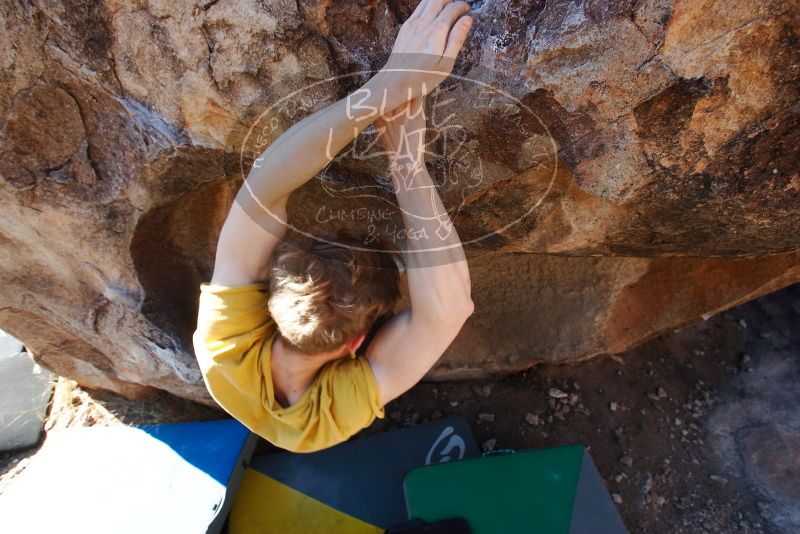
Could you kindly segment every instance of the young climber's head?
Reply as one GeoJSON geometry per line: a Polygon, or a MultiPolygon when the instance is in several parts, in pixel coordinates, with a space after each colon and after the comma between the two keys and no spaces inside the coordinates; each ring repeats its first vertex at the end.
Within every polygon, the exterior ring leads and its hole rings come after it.
{"type": "Polygon", "coordinates": [[[399,296],[397,267],[388,253],[366,248],[362,241],[342,232],[331,244],[316,239],[310,248],[302,249],[286,241],[281,242],[274,253],[270,284],[269,310],[285,343],[302,353],[311,354],[333,351],[349,345],[348,349],[355,350],[375,320],[382,315],[391,312],[399,296]]]}

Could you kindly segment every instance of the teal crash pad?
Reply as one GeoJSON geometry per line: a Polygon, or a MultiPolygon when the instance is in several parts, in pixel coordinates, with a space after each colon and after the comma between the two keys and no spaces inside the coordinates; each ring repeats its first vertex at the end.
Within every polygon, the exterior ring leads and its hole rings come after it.
{"type": "Polygon", "coordinates": [[[431,522],[457,517],[465,518],[474,534],[515,533],[538,534],[623,534],[626,530],[598,472],[585,448],[581,444],[543,449],[492,454],[478,458],[422,467],[409,471],[404,480],[404,487],[409,518],[417,518],[431,522]]]}

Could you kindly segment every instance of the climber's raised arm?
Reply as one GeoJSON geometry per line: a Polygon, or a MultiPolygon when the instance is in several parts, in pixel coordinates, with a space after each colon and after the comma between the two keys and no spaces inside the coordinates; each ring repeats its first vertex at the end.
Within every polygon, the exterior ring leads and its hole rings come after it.
{"type": "Polygon", "coordinates": [[[407,235],[405,256],[411,306],[393,318],[381,328],[367,349],[367,355],[380,390],[381,402],[385,404],[406,391],[424,377],[454,339],[473,310],[468,267],[459,237],[441,201],[424,163],[424,142],[426,125],[419,101],[414,100],[398,111],[398,118],[381,120],[376,123],[390,158],[390,173],[399,208],[402,213],[407,235]]]}
{"type": "Polygon", "coordinates": [[[285,233],[286,207],[289,194],[301,186],[327,165],[337,153],[355,138],[362,130],[376,119],[385,105],[398,105],[405,100],[379,73],[353,94],[309,116],[287,130],[262,154],[257,158],[231,209],[222,229],[218,243],[214,272],[211,280],[212,284],[234,286],[265,279],[270,255],[285,233]]]}
{"type": "Polygon", "coordinates": [[[461,48],[471,24],[471,18],[463,16],[470,8],[466,2],[451,2],[447,0],[422,0],[414,12],[401,28],[387,65],[364,85],[347,97],[307,117],[283,133],[255,162],[230,211],[221,231],[211,284],[238,285],[265,279],[269,257],[285,231],[287,196],[306,182],[322,169],[367,126],[382,114],[432,90],[450,74],[456,55],[461,48]]]}
{"type": "MultiPolygon", "coordinates": [[[[389,156],[390,176],[405,226],[406,242],[405,255],[411,306],[384,325],[367,348],[367,356],[378,384],[382,403],[387,403],[413,386],[430,370],[456,336],[473,310],[468,267],[459,237],[449,218],[425,165],[425,137],[426,125],[421,98],[416,98],[375,122],[389,156]]],[[[469,17],[464,17],[465,22],[456,25],[451,35],[454,45],[450,50],[454,54],[459,51],[471,23],[469,17]]]]}

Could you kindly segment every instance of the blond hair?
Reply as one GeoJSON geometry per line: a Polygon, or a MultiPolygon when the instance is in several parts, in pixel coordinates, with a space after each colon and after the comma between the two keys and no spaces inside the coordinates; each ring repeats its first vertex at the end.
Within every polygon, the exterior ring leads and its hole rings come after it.
{"type": "Polygon", "coordinates": [[[292,347],[304,353],[311,354],[331,350],[341,346],[354,336],[367,332],[376,319],[391,312],[399,297],[397,268],[389,253],[365,248],[363,241],[346,234],[340,234],[336,239],[336,243],[317,240],[308,248],[300,248],[285,241],[279,244],[273,256],[268,307],[282,337],[292,347]]]}

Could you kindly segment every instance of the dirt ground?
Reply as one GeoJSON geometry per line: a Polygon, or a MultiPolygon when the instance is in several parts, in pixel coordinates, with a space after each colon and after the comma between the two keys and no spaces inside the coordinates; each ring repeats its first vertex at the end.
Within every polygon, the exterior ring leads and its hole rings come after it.
{"type": "MultiPolygon", "coordinates": [[[[624,354],[572,365],[537,367],[519,374],[480,381],[422,383],[386,407],[387,418],[377,421],[365,434],[389,430],[449,415],[466,417],[483,449],[525,449],[572,443],[587,445],[631,532],[665,533],[690,532],[800,532],[800,393],[800,286],[793,287],[660,337],[624,354]]],[[[110,394],[85,391],[60,378],[46,429],[93,424],[133,424],[213,419],[224,414],[165,394],[149,401],[130,402],[110,394]]],[[[0,493],[24,467],[35,449],[0,456],[0,493]]]]}

